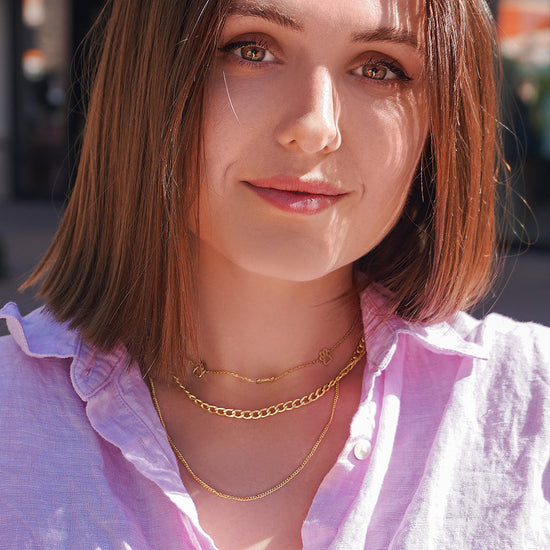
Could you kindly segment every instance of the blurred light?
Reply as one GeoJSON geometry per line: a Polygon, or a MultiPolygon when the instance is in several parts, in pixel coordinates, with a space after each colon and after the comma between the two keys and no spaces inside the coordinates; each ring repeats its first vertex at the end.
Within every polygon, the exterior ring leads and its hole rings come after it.
{"type": "Polygon", "coordinates": [[[539,91],[535,83],[529,81],[525,81],[520,83],[518,87],[517,92],[520,98],[527,104],[531,104],[535,102],[538,96],[539,91]]]}
{"type": "Polygon", "coordinates": [[[44,22],[46,17],[46,10],[44,4],[44,0],[23,0],[23,7],[22,15],[23,21],[27,26],[32,27],[37,27],[41,26],[44,22]]]}
{"type": "Polygon", "coordinates": [[[501,50],[504,56],[518,61],[526,66],[530,66],[534,69],[540,68],[544,69],[550,65],[550,3],[546,0],[532,0],[528,1],[510,0],[501,0],[498,6],[498,25],[501,50]]]}
{"type": "Polygon", "coordinates": [[[501,50],[503,55],[509,58],[514,59],[526,65],[543,68],[550,66],[550,28],[518,34],[510,38],[501,38],[501,50]]]}
{"type": "Polygon", "coordinates": [[[30,81],[35,82],[41,80],[46,74],[47,61],[43,52],[36,49],[29,49],[24,52],[22,56],[22,68],[24,76],[30,81]]]}
{"type": "Polygon", "coordinates": [[[548,28],[550,27],[550,3],[546,0],[539,1],[535,0],[526,1],[522,0],[501,0],[498,5],[498,11],[497,16],[499,33],[501,38],[508,38],[518,34],[548,28]]]}
{"type": "Polygon", "coordinates": [[[63,107],[65,100],[65,93],[64,89],[58,86],[51,86],[48,90],[46,95],[48,102],[52,105],[56,107],[63,107]]]}

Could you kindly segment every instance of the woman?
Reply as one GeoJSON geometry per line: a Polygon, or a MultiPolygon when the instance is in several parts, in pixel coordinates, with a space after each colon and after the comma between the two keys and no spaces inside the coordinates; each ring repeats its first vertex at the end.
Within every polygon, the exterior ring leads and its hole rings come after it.
{"type": "Polygon", "coordinates": [[[76,186],[55,241],[27,285],[38,283],[47,306],[22,320],[13,303],[3,309],[12,336],[2,340],[2,537],[9,547],[68,548],[311,548],[544,548],[550,541],[548,329],[491,316],[481,323],[458,311],[473,305],[489,283],[495,250],[494,201],[496,130],[493,23],[483,0],[330,0],[147,1],[110,0],[98,28],[105,35],[92,90],[76,186]]]}

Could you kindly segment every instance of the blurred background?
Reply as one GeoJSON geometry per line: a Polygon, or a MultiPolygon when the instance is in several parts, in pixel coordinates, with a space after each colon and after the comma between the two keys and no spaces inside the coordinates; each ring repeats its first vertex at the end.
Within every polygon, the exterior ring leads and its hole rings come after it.
{"type": "MultiPolygon", "coordinates": [[[[57,226],[70,189],[78,140],[83,124],[78,77],[81,73],[81,42],[103,6],[103,0],[0,0],[0,303],[15,299],[26,313],[39,303],[30,295],[17,295],[17,287],[44,252],[57,226]]],[[[511,167],[510,182],[515,192],[512,208],[517,221],[504,233],[512,248],[494,291],[475,313],[477,317],[494,310],[522,320],[533,320],[550,325],[550,0],[493,0],[490,4],[498,24],[498,35],[503,56],[504,72],[503,102],[507,129],[505,144],[506,158],[511,167]]]]}

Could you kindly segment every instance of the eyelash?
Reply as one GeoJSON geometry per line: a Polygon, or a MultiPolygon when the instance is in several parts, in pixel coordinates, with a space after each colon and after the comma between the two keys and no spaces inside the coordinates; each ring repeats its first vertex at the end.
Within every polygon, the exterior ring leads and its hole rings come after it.
{"type": "Polygon", "coordinates": [[[362,64],[361,67],[370,66],[384,67],[394,74],[396,78],[387,80],[381,79],[378,80],[373,78],[371,79],[363,75],[363,77],[374,81],[390,83],[393,82],[400,82],[405,83],[410,81],[413,79],[407,75],[401,67],[395,63],[386,59],[382,59],[370,58],[367,62],[362,64]]]}
{"type": "MultiPolygon", "coordinates": [[[[396,63],[387,59],[380,59],[372,58],[360,65],[360,67],[371,66],[383,67],[395,75],[396,79],[374,79],[363,75],[362,78],[378,83],[390,84],[403,83],[409,82],[413,79],[396,63]]],[[[262,61],[249,61],[233,53],[236,50],[251,46],[255,46],[263,50],[270,51],[270,45],[265,41],[261,39],[255,39],[253,40],[246,40],[231,42],[220,48],[221,52],[234,55],[238,64],[257,69],[259,69],[263,63],[262,61]]]]}

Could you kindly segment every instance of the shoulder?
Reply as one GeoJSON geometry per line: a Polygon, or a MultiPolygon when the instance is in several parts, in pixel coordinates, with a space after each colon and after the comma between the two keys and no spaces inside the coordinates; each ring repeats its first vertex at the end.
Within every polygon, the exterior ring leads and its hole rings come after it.
{"type": "Polygon", "coordinates": [[[477,320],[464,313],[459,313],[450,321],[450,325],[467,341],[480,345],[487,354],[489,365],[499,369],[501,374],[511,373],[528,377],[539,377],[548,384],[550,380],[550,328],[534,323],[519,322],[499,314],[491,314],[482,320],[477,320]]]}
{"type": "MultiPolygon", "coordinates": [[[[129,425],[125,402],[109,399],[115,392],[102,391],[104,386],[93,382],[100,376],[108,382],[110,372],[104,356],[82,343],[78,334],[56,321],[43,310],[38,310],[25,317],[21,316],[16,306],[12,304],[0,309],[0,316],[7,320],[10,335],[0,338],[0,469],[3,477],[0,486],[1,513],[6,529],[0,528],[0,536],[12,548],[35,547],[116,547],[115,537],[132,537],[129,530],[133,527],[124,514],[124,502],[121,509],[120,496],[129,486],[142,481],[109,438],[115,435],[129,447],[135,443],[126,433],[129,425]],[[94,414],[84,392],[87,388],[96,401],[94,414]],[[119,412],[111,426],[111,412],[118,407],[119,412]],[[52,543],[52,532],[61,538],[59,544],[52,543]]],[[[137,443],[131,453],[142,451],[137,443]]]]}
{"type": "Polygon", "coordinates": [[[25,480],[26,486],[44,494],[70,497],[71,484],[87,479],[86,469],[99,464],[101,459],[96,436],[87,414],[87,403],[77,391],[74,382],[75,364],[78,360],[81,346],[79,336],[42,310],[38,310],[23,318],[14,304],[9,304],[0,311],[0,316],[6,319],[10,335],[0,338],[0,457],[0,468],[5,482],[0,489],[0,500],[6,499],[14,503],[10,510],[15,513],[20,513],[17,503],[26,502],[26,496],[20,493],[21,481],[25,480]]]}
{"type": "Polygon", "coordinates": [[[470,414],[477,419],[471,428],[473,438],[476,432],[488,453],[492,449],[507,464],[511,464],[511,448],[515,449],[518,453],[515,459],[519,465],[523,452],[525,468],[534,468],[543,479],[543,485],[546,491],[550,490],[550,479],[547,472],[538,471],[540,464],[546,465],[549,459],[550,439],[550,329],[534,323],[522,323],[497,314],[492,314],[479,322],[461,313],[453,322],[455,329],[463,333],[464,338],[480,345],[486,353],[486,360],[475,361],[469,374],[462,379],[458,378],[455,388],[457,398],[464,405],[461,410],[464,416],[470,414]]]}
{"type": "Polygon", "coordinates": [[[38,310],[25,317],[21,316],[15,304],[9,304],[0,310],[0,317],[6,320],[10,334],[0,338],[0,422],[4,434],[8,432],[19,437],[26,433],[32,438],[49,424],[57,427],[74,413],[82,415],[83,403],[74,390],[71,380],[70,369],[78,344],[78,337],[64,326],[57,323],[43,310],[38,310]],[[21,430],[22,423],[26,425],[27,430],[21,430]]]}

